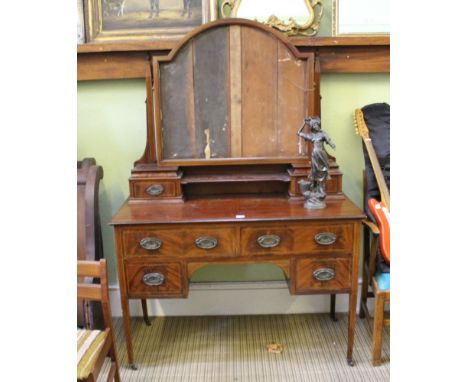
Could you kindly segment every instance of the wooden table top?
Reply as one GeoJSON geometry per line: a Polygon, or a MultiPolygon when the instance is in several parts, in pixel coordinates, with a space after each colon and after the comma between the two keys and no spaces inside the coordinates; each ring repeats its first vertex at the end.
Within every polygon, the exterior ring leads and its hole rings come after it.
{"type": "Polygon", "coordinates": [[[363,219],[367,216],[361,210],[347,198],[326,200],[327,205],[326,209],[312,210],[304,208],[302,200],[289,200],[284,197],[222,197],[188,200],[183,203],[137,202],[126,201],[110,222],[111,225],[190,223],[241,222],[270,221],[317,220],[338,220],[363,219]]]}

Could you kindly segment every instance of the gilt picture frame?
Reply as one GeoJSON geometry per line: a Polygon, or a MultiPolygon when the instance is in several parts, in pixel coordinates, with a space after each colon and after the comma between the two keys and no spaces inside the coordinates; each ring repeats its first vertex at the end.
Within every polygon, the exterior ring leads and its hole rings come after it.
{"type": "Polygon", "coordinates": [[[153,41],[178,39],[195,28],[203,24],[216,19],[216,0],[85,0],[86,28],[86,43],[153,41]]]}
{"type": "Polygon", "coordinates": [[[322,0],[291,0],[287,2],[280,0],[270,0],[267,2],[261,3],[254,0],[219,0],[219,14],[221,18],[237,17],[256,20],[275,29],[289,36],[313,36],[317,34],[320,27],[321,20],[324,10],[324,5],[322,0]],[[291,9],[296,14],[291,14],[291,9]]]}

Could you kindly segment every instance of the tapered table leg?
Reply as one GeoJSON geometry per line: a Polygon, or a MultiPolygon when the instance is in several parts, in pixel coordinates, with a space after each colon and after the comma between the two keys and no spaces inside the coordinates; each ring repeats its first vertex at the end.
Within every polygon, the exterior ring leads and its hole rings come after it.
{"type": "Polygon", "coordinates": [[[349,366],[354,366],[354,361],[352,357],[353,348],[354,342],[355,329],[356,317],[356,311],[357,295],[356,291],[352,291],[349,296],[349,302],[348,325],[348,340],[347,357],[347,361],[349,366]]]}
{"type": "Polygon", "coordinates": [[[121,293],[121,302],[122,308],[123,326],[126,343],[127,353],[129,365],[132,369],[137,370],[136,366],[134,363],[134,359],[132,341],[131,324],[131,320],[129,312],[129,305],[127,297],[125,293],[121,293]]]}
{"type": "Polygon", "coordinates": [[[360,247],[361,225],[358,223],[354,223],[354,239],[353,250],[351,278],[351,288],[349,296],[348,319],[348,338],[347,359],[348,365],[353,366],[355,364],[352,356],[353,350],[355,330],[356,318],[357,295],[358,289],[358,277],[359,269],[360,247]]]}

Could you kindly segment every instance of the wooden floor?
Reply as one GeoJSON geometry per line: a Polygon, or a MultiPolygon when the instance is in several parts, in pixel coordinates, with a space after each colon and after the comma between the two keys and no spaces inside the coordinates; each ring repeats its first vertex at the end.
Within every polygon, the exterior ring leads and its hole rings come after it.
{"type": "Polygon", "coordinates": [[[147,327],[141,318],[133,318],[134,349],[138,370],[128,369],[121,319],[116,319],[115,325],[122,380],[127,381],[208,382],[243,381],[249,382],[264,381],[272,382],[319,381],[377,381],[382,382],[390,380],[389,346],[389,333],[384,331],[383,339],[382,366],[376,367],[371,366],[371,329],[368,321],[357,318],[354,352],[355,367],[349,367],[346,362],[347,320],[346,315],[338,315],[339,321],[334,323],[327,314],[300,314],[294,315],[234,316],[180,317],[164,317],[152,318],[152,325],[147,327]],[[279,343],[285,348],[281,354],[267,352],[267,345],[272,342],[279,343]]]}

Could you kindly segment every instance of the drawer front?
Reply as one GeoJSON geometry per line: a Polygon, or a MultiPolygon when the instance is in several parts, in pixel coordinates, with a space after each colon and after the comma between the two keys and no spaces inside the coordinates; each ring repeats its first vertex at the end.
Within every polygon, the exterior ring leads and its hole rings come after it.
{"type": "Polygon", "coordinates": [[[157,229],[152,230],[127,230],[122,233],[123,243],[123,252],[125,257],[142,256],[175,256],[182,253],[183,245],[183,230],[157,229]]]}
{"type": "Polygon", "coordinates": [[[293,246],[293,234],[291,229],[270,227],[260,228],[253,228],[247,227],[241,229],[241,247],[242,255],[248,256],[249,255],[289,254],[291,253],[293,246]]]}
{"type": "Polygon", "coordinates": [[[184,285],[185,281],[182,275],[182,267],[180,263],[157,263],[153,264],[145,263],[127,263],[125,267],[126,271],[128,293],[130,297],[148,296],[161,297],[184,296],[184,285]]]}
{"type": "Polygon", "coordinates": [[[184,256],[209,256],[213,255],[231,257],[236,256],[237,252],[236,248],[237,236],[237,231],[235,227],[217,228],[209,227],[209,226],[207,227],[203,227],[191,229],[187,229],[184,233],[183,242],[184,240],[184,256]]]}
{"type": "Polygon", "coordinates": [[[294,244],[293,249],[296,254],[308,254],[316,252],[334,252],[338,251],[352,253],[353,247],[353,224],[341,224],[339,225],[313,225],[297,226],[292,228],[292,234],[294,238],[294,244]]]}
{"type": "Polygon", "coordinates": [[[157,180],[144,180],[132,181],[132,186],[131,193],[133,197],[155,199],[159,199],[167,197],[173,197],[177,195],[177,191],[176,182],[172,181],[162,181],[155,179],[157,180]]]}
{"type": "Polygon", "coordinates": [[[301,259],[296,261],[295,278],[296,292],[305,292],[338,290],[349,289],[351,286],[351,262],[347,259],[327,259],[323,260],[301,259]]]}

